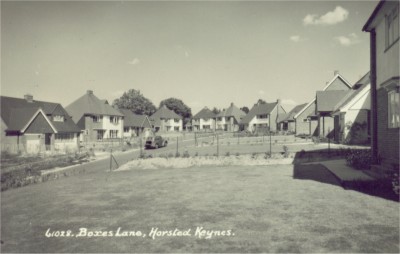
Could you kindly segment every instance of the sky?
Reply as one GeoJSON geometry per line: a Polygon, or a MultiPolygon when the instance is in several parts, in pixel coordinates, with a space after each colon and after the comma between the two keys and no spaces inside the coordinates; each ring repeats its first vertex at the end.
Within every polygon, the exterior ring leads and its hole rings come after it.
{"type": "Polygon", "coordinates": [[[363,1],[195,1],[173,2],[93,1],[1,2],[1,95],[21,98],[29,92],[35,99],[60,103],[65,107],[91,89],[99,99],[107,99],[110,103],[130,89],[139,90],[158,107],[161,100],[173,97],[180,99],[191,108],[194,115],[204,107],[228,108],[232,101],[238,107],[252,107],[260,98],[270,103],[280,99],[287,112],[296,105],[309,102],[333,77],[336,70],[348,81],[353,84],[369,71],[369,34],[360,31],[379,1],[363,1]]]}

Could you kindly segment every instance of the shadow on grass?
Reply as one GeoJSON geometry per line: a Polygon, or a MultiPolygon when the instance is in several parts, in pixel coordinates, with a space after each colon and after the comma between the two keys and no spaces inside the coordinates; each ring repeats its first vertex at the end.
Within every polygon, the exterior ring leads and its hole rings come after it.
{"type": "Polygon", "coordinates": [[[399,195],[395,194],[392,188],[392,184],[391,179],[387,178],[377,179],[373,181],[365,181],[357,180],[344,182],[339,179],[330,171],[322,165],[317,163],[315,164],[306,164],[312,162],[317,162],[340,159],[344,159],[349,149],[321,149],[323,150],[303,151],[297,152],[293,161],[294,166],[293,173],[293,178],[295,179],[312,180],[324,183],[340,186],[347,190],[354,190],[365,194],[382,198],[393,201],[399,202],[399,195]]]}
{"type": "Polygon", "coordinates": [[[336,176],[323,166],[319,164],[295,164],[294,167],[293,174],[293,178],[295,179],[308,180],[312,180],[323,183],[341,186],[341,185],[340,181],[336,178],[336,176]]]}

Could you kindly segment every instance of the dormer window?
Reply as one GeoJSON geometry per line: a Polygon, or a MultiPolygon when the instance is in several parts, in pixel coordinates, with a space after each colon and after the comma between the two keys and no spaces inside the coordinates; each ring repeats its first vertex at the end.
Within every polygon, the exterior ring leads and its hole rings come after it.
{"type": "Polygon", "coordinates": [[[57,115],[53,116],[53,121],[58,122],[64,122],[65,120],[64,116],[60,115],[57,115]]]}

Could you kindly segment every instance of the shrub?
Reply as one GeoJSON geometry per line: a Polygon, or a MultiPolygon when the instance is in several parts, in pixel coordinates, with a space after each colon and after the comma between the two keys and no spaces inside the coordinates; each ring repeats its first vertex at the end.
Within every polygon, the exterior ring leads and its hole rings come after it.
{"type": "Polygon", "coordinates": [[[197,152],[193,155],[196,157],[198,157],[198,152],[197,152]]]}
{"type": "Polygon", "coordinates": [[[238,151],[236,154],[236,157],[239,157],[240,155],[240,153],[238,151]]]}
{"type": "Polygon", "coordinates": [[[286,146],[283,146],[283,150],[284,158],[288,158],[289,156],[289,150],[288,146],[284,145],[286,146]]]}
{"type": "Polygon", "coordinates": [[[141,159],[145,159],[147,157],[145,152],[141,152],[139,155],[140,160],[141,159]]]}
{"type": "Polygon", "coordinates": [[[264,156],[265,159],[267,159],[271,158],[271,153],[270,152],[266,152],[264,156]]]}
{"type": "Polygon", "coordinates": [[[360,169],[361,170],[365,169],[369,169],[372,162],[371,150],[369,149],[352,149],[347,153],[346,158],[347,165],[348,165],[356,169],[360,169]]]}
{"type": "Polygon", "coordinates": [[[230,152],[228,152],[230,151],[226,152],[225,156],[228,157],[230,156],[230,152]]]}
{"type": "Polygon", "coordinates": [[[251,158],[253,159],[257,159],[257,153],[254,152],[254,154],[253,152],[251,158]]]}
{"type": "Polygon", "coordinates": [[[190,156],[189,152],[186,150],[185,150],[182,156],[184,158],[189,158],[190,156]]]}
{"type": "Polygon", "coordinates": [[[178,152],[176,152],[175,157],[178,158],[180,157],[180,153],[178,152]]]}

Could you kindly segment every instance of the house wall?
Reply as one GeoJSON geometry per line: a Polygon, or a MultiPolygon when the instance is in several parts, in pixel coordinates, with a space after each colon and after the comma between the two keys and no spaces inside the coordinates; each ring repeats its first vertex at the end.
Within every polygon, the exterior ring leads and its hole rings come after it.
{"type": "Polygon", "coordinates": [[[338,78],[337,78],[328,86],[330,87],[327,87],[325,91],[336,90],[348,90],[349,88],[344,82],[342,79],[338,78]]]}
{"type": "Polygon", "coordinates": [[[200,130],[206,129],[204,128],[205,124],[207,127],[208,125],[210,130],[214,130],[215,128],[215,120],[211,118],[209,119],[199,119],[200,123],[200,130]]]}
{"type": "Polygon", "coordinates": [[[392,164],[399,164],[399,128],[388,128],[388,92],[382,88],[377,91],[377,99],[378,117],[377,121],[378,127],[377,131],[378,139],[378,156],[381,160],[381,164],[385,166],[389,169],[392,169],[392,164]]]}
{"type": "Polygon", "coordinates": [[[251,121],[250,121],[248,125],[246,125],[247,128],[246,129],[251,132],[255,131],[256,129],[256,127],[254,127],[254,124],[258,125],[263,124],[267,124],[265,125],[269,126],[269,120],[270,116],[267,117],[269,118],[261,119],[257,119],[257,118],[255,115],[251,121]]]}
{"type": "Polygon", "coordinates": [[[217,117],[216,124],[216,128],[220,130],[224,130],[224,125],[226,124],[226,120],[225,117],[221,117],[221,121],[220,119],[219,121],[217,117]]]}
{"type": "Polygon", "coordinates": [[[103,116],[102,129],[105,129],[106,131],[104,137],[105,138],[111,138],[110,131],[110,130],[114,130],[118,131],[117,134],[117,138],[122,138],[123,136],[123,119],[122,117],[118,117],[118,123],[116,123],[110,122],[110,118],[114,116],[103,116]]]}
{"type": "Polygon", "coordinates": [[[376,78],[377,100],[377,152],[382,164],[391,170],[393,164],[399,164],[399,128],[388,128],[388,92],[382,86],[386,81],[393,77],[399,77],[399,40],[387,50],[386,45],[386,24],[384,16],[388,14],[395,6],[399,4],[398,1],[386,1],[385,5],[380,14],[382,17],[381,21],[375,29],[376,33],[376,78]]]}
{"type": "Polygon", "coordinates": [[[174,119],[161,119],[161,124],[160,131],[168,131],[173,132],[176,126],[177,127],[180,129],[177,131],[182,131],[183,127],[183,120],[181,119],[179,119],[179,122],[175,123],[174,119]]]}
{"type": "Polygon", "coordinates": [[[54,146],[55,150],[68,152],[77,151],[79,148],[78,137],[77,133],[74,133],[73,139],[68,140],[56,139],[55,137],[54,142],[54,146]]]}
{"type": "Polygon", "coordinates": [[[343,137],[341,142],[347,144],[369,144],[369,117],[370,111],[367,109],[357,109],[351,110],[350,108],[343,116],[343,121],[341,124],[343,127],[343,137]]]}
{"type": "Polygon", "coordinates": [[[303,121],[303,119],[307,119],[307,116],[311,114],[315,114],[315,102],[314,102],[298,116],[295,120],[295,127],[296,135],[303,135],[301,134],[308,135],[312,135],[315,133],[317,126],[318,122],[316,121],[307,122],[309,121],[303,121]]]}

